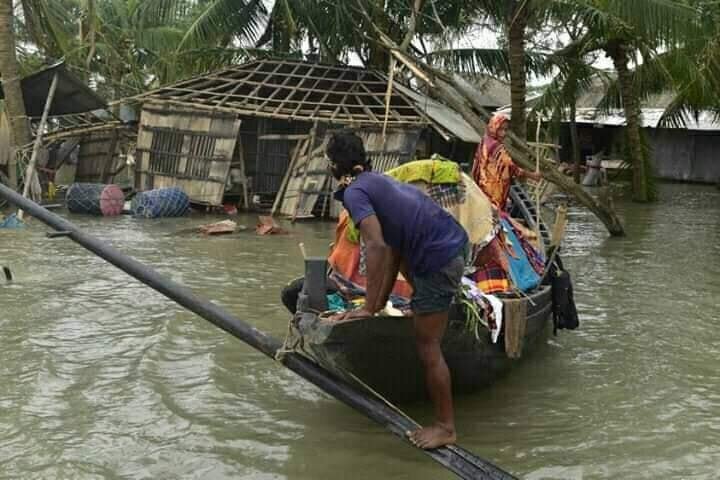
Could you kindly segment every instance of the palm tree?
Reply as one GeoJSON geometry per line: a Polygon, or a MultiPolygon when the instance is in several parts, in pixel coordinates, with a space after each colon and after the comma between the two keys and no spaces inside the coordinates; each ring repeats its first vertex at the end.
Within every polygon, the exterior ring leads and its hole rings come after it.
{"type": "Polygon", "coordinates": [[[64,58],[69,67],[77,72],[103,94],[111,98],[136,93],[145,89],[206,71],[248,57],[248,51],[241,46],[250,44],[260,33],[266,11],[262,0],[52,0],[22,0],[24,12],[22,25],[27,39],[36,45],[47,58],[64,58]]]}
{"type": "MultiPolygon", "coordinates": [[[[15,147],[28,144],[32,139],[27,120],[22,91],[20,85],[20,70],[16,54],[16,44],[13,23],[15,19],[12,0],[0,0],[0,71],[5,98],[5,106],[12,132],[12,140],[15,147]]],[[[13,188],[17,188],[17,176],[15,158],[11,153],[8,169],[9,184],[13,188]]]]}
{"type": "Polygon", "coordinates": [[[573,4],[587,32],[567,50],[577,49],[580,54],[602,50],[612,61],[617,75],[620,98],[626,121],[626,135],[627,155],[633,169],[633,199],[642,202],[652,201],[655,197],[648,151],[642,133],[642,114],[640,106],[641,92],[637,90],[633,70],[644,61],[652,61],[660,50],[674,50],[688,38],[694,36],[696,31],[696,10],[678,2],[669,2],[665,0],[635,0],[631,1],[595,0],[573,0],[573,4]]]}
{"type": "Polygon", "coordinates": [[[536,48],[528,48],[536,34],[553,21],[558,12],[555,0],[477,0],[472,2],[478,14],[475,20],[479,23],[488,22],[486,26],[491,29],[497,29],[501,39],[500,49],[455,49],[435,51],[427,57],[431,62],[453,70],[469,74],[484,73],[507,78],[510,82],[511,106],[511,130],[521,138],[527,138],[527,83],[530,75],[546,75],[552,70],[553,65],[549,57],[551,51],[542,51],[536,48]]]}

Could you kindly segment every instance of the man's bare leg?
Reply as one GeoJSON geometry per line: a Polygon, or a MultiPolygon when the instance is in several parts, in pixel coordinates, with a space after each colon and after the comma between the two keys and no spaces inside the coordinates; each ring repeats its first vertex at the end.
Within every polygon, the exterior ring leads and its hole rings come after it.
{"type": "Polygon", "coordinates": [[[456,438],[451,387],[451,379],[449,371],[441,350],[441,341],[448,322],[448,311],[416,316],[414,322],[417,349],[425,370],[426,385],[435,411],[435,423],[428,427],[423,427],[409,434],[410,440],[417,446],[424,449],[429,449],[454,443],[456,438]]]}

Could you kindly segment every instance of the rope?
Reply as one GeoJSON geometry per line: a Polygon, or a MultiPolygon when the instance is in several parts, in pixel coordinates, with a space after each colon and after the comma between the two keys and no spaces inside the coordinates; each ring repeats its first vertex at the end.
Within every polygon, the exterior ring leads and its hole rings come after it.
{"type": "Polygon", "coordinates": [[[298,353],[298,344],[300,347],[300,351],[304,353],[304,340],[302,335],[299,335],[291,345],[291,338],[294,337],[292,329],[293,320],[289,320],[287,331],[282,345],[275,353],[274,359],[279,362],[282,362],[283,358],[289,353],[298,353]]]}
{"type": "MultiPolygon", "coordinates": [[[[319,363],[315,357],[304,348],[304,338],[301,334],[293,341],[293,327],[294,318],[288,322],[288,329],[282,346],[276,351],[274,359],[281,362],[285,355],[292,353],[300,354],[313,361],[319,363]]],[[[333,367],[341,374],[353,379],[357,384],[386,405],[411,423],[415,427],[420,428],[420,424],[394,404],[351,372],[339,365],[333,367]]],[[[311,313],[320,313],[318,310],[311,313]]]]}

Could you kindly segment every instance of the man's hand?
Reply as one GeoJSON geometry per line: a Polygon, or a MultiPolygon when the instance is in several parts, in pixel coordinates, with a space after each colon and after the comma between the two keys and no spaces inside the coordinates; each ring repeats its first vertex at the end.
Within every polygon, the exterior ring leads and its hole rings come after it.
{"type": "Polygon", "coordinates": [[[362,318],[372,317],[374,313],[372,313],[365,308],[358,309],[339,313],[330,317],[329,316],[329,320],[335,322],[344,321],[362,318]]]}

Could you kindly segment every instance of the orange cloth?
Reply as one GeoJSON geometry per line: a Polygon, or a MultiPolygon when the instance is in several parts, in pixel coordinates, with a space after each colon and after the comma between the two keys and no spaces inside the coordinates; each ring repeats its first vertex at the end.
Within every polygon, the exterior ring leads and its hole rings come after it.
{"type": "MultiPolygon", "coordinates": [[[[349,214],[346,210],[342,210],[339,216],[335,234],[335,242],[328,258],[328,262],[332,269],[347,279],[360,286],[366,289],[367,283],[367,278],[359,274],[360,258],[360,244],[353,242],[348,238],[347,231],[351,226],[349,214]]],[[[408,282],[403,279],[397,279],[391,292],[402,297],[410,298],[412,294],[412,288],[408,282]]]]}
{"type": "Polygon", "coordinates": [[[350,224],[348,211],[342,210],[339,216],[335,232],[335,241],[328,259],[329,264],[333,269],[344,277],[350,279],[358,268],[360,260],[360,245],[349,240],[347,233],[350,224]]]}
{"type": "Polygon", "coordinates": [[[499,209],[504,210],[506,205],[512,180],[523,171],[515,164],[498,137],[498,131],[509,119],[503,115],[498,114],[493,116],[487,126],[486,133],[481,144],[477,148],[474,159],[472,174],[474,180],[499,209]]]}

